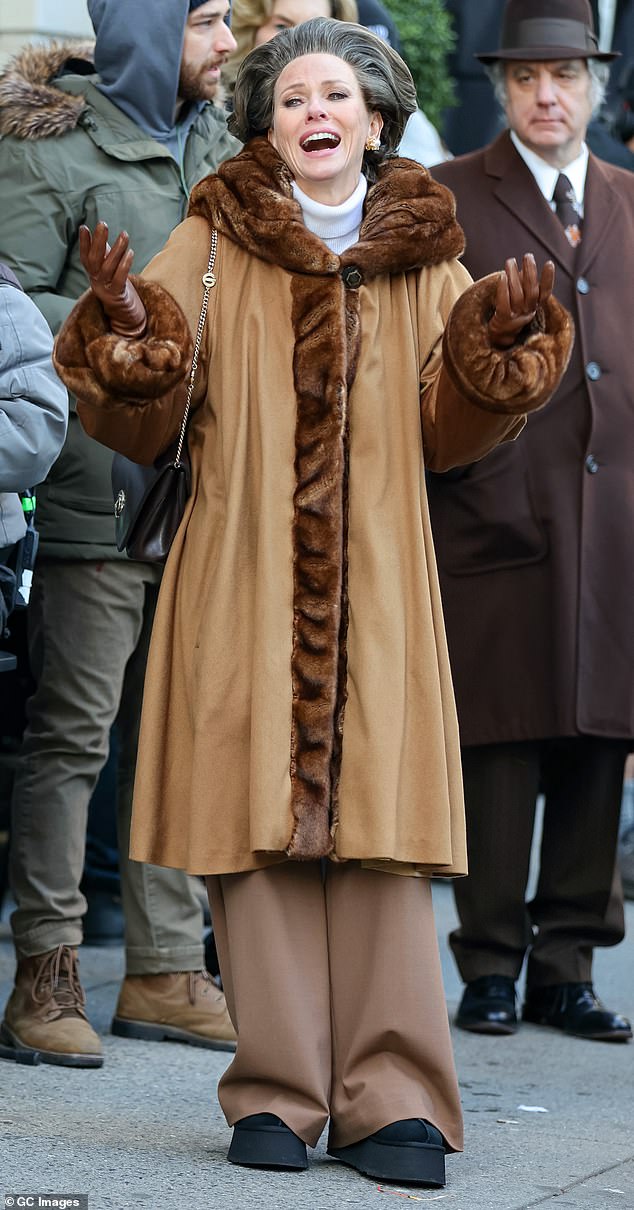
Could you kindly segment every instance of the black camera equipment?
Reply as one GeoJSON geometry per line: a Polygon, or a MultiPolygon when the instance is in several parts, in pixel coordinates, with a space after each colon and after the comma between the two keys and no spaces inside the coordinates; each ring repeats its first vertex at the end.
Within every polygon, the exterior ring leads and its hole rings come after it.
{"type": "MultiPolygon", "coordinates": [[[[37,553],[39,535],[35,527],[35,511],[36,499],[33,491],[26,490],[20,494],[26,525],[25,535],[13,546],[0,550],[0,640],[9,635],[7,623],[12,612],[16,609],[25,608],[28,603],[34,565],[37,553]]],[[[11,653],[0,650],[0,672],[14,670],[16,666],[16,657],[11,653]]]]}

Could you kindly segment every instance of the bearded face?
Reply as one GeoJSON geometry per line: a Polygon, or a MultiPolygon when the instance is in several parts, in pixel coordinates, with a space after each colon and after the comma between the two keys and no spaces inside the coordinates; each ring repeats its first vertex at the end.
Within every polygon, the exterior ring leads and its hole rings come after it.
{"type": "Polygon", "coordinates": [[[220,74],[220,65],[217,60],[216,56],[210,56],[203,64],[181,63],[178,94],[181,101],[194,102],[213,99],[217,92],[220,74]]]}
{"type": "Polygon", "coordinates": [[[236,43],[226,22],[229,6],[228,0],[209,0],[190,12],[185,29],[178,93],[180,100],[190,102],[213,100],[219,85],[221,68],[230,53],[235,49],[236,43]]]}

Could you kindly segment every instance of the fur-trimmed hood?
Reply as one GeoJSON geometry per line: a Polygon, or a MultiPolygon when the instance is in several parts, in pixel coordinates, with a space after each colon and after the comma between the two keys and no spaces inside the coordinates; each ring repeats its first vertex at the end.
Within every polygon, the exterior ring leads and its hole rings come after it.
{"type": "Polygon", "coordinates": [[[47,45],[29,44],[10,60],[0,75],[0,134],[31,140],[60,136],[74,129],[86,107],[85,97],[70,94],[56,87],[53,81],[64,73],[90,74],[93,70],[94,41],[54,42],[47,45]]]}
{"type": "Polygon", "coordinates": [[[241,153],[219,167],[217,175],[202,180],[192,193],[189,214],[199,215],[258,258],[274,263],[293,273],[317,275],[342,273],[345,284],[357,288],[361,283],[381,274],[402,272],[436,264],[460,255],[464,249],[464,236],[456,219],[453,195],[416,162],[397,158],[386,161],[380,168],[377,183],[369,188],[358,243],[340,257],[306,228],[299,205],[292,195],[292,173],[268,140],[260,136],[251,140],[241,153]],[[350,279],[351,269],[357,269],[361,277],[350,279]]]}

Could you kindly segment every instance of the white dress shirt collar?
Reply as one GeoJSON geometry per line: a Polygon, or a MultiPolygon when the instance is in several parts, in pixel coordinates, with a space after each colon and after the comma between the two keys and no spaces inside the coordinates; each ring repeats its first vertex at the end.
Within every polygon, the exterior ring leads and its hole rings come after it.
{"type": "Polygon", "coordinates": [[[568,165],[559,169],[552,166],[527,147],[519,138],[515,132],[511,130],[510,135],[513,144],[531,172],[542,194],[554,210],[555,206],[552,200],[556,182],[560,172],[564,173],[570,181],[580,213],[583,216],[584,193],[588,162],[588,146],[584,143],[580,154],[568,165]]]}

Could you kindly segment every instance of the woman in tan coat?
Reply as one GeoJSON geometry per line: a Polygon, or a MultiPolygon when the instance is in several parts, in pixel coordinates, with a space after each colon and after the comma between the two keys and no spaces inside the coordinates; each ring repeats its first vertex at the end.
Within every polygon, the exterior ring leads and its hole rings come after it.
{"type": "Polygon", "coordinates": [[[107,248],[105,228],[83,235],[84,262],[93,283],[58,337],[57,362],[89,434],[141,462],[151,463],[179,431],[210,246],[217,236],[217,254],[188,437],[192,466],[192,495],[165,569],[147,677],[135,802],[133,857],[207,874],[224,989],[239,1036],[236,1056],[220,1083],[220,1103],[234,1131],[229,1160],[255,1166],[301,1168],[329,1118],[329,1152],[377,1179],[444,1184],[444,1153],[462,1146],[461,1118],[438,957],[428,876],[466,871],[458,737],[425,492],[424,465],[440,471],[480,457],[522,430],[525,412],[546,403],[565,368],[572,338],[568,315],[552,297],[552,265],[539,278],[532,259],[474,285],[456,259],[464,246],[451,195],[414,162],[391,157],[416,98],[411,77],[399,57],[375,36],[355,26],[320,18],[282,33],[246,58],[237,80],[233,126],[246,149],[195,189],[188,217],[141,278],[128,279],[127,236],[107,248]]]}

